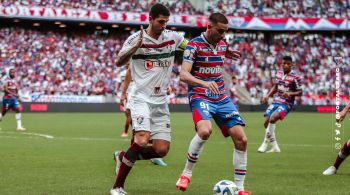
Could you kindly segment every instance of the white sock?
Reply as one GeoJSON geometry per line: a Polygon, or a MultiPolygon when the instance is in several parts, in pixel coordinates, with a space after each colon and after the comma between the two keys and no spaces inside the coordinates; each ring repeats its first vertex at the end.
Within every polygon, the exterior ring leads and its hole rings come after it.
{"type": "Polygon", "coordinates": [[[273,146],[276,145],[277,141],[275,136],[275,132],[276,124],[269,123],[267,128],[266,131],[267,136],[266,136],[268,140],[273,146]]]}
{"type": "Polygon", "coordinates": [[[200,154],[202,151],[204,147],[204,145],[207,140],[203,140],[196,134],[191,141],[188,151],[186,164],[182,174],[190,178],[191,178],[192,174],[192,171],[198,159],[200,154]]]}
{"type": "Polygon", "coordinates": [[[234,148],[233,157],[233,165],[235,173],[234,174],[234,181],[237,186],[239,190],[239,191],[244,190],[244,183],[247,170],[247,153],[246,151],[242,151],[235,149],[234,148]]]}
{"type": "Polygon", "coordinates": [[[0,113],[0,121],[2,121],[2,113],[0,113]]]}
{"type": "Polygon", "coordinates": [[[21,113],[16,113],[15,117],[16,117],[17,124],[17,128],[22,127],[21,120],[21,113]]]}

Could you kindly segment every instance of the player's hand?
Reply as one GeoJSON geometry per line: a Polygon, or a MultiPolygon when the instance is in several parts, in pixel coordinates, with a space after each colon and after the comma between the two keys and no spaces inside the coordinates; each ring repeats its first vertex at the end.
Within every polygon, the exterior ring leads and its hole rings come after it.
{"type": "Polygon", "coordinates": [[[347,110],[344,110],[339,113],[339,117],[336,118],[337,123],[338,122],[342,122],[343,120],[346,116],[347,112],[344,112],[347,110]]]}
{"type": "Polygon", "coordinates": [[[144,32],[143,26],[141,24],[140,29],[140,33],[139,38],[136,43],[135,47],[138,48],[140,48],[142,45],[143,44],[144,32]]]}
{"type": "Polygon", "coordinates": [[[172,91],[172,87],[170,85],[167,89],[167,95],[170,95],[172,91]]]}
{"type": "Polygon", "coordinates": [[[120,105],[125,106],[124,103],[125,102],[127,101],[127,94],[126,93],[122,93],[121,96],[120,101],[120,105]]]}
{"type": "Polygon", "coordinates": [[[235,60],[239,60],[241,56],[241,53],[239,51],[233,50],[228,48],[226,51],[225,57],[231,59],[235,60]]]}
{"type": "Polygon", "coordinates": [[[205,87],[209,89],[214,95],[219,95],[220,93],[219,88],[216,82],[214,81],[209,81],[211,82],[206,82],[206,83],[205,87]]]}
{"type": "Polygon", "coordinates": [[[267,104],[268,102],[268,97],[263,97],[261,100],[261,104],[267,104]]]}
{"type": "Polygon", "coordinates": [[[288,98],[292,97],[291,96],[290,92],[284,92],[283,95],[283,97],[288,98]]]}

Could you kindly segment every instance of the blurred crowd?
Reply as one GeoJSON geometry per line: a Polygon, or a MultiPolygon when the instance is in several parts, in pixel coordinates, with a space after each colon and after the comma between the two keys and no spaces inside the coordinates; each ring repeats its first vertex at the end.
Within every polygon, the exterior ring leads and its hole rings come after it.
{"type": "MultiPolygon", "coordinates": [[[[0,28],[0,73],[4,76],[8,67],[16,67],[18,81],[23,90],[31,93],[36,92],[57,95],[113,95],[119,93],[115,86],[120,86],[120,75],[125,69],[114,66],[116,55],[128,35],[126,33],[114,34],[71,32],[41,31],[19,28],[0,28]]],[[[342,34],[337,35],[317,34],[305,34],[297,33],[268,35],[261,33],[237,33],[227,35],[227,40],[232,48],[241,51],[243,57],[238,61],[226,60],[226,72],[230,75],[235,77],[235,83],[227,86],[229,90],[238,86],[242,87],[249,95],[252,104],[258,104],[261,97],[265,96],[272,85],[275,74],[281,64],[282,55],[290,55],[294,58],[295,69],[301,77],[304,92],[302,97],[298,99],[298,104],[309,105],[326,105],[335,101],[335,94],[336,68],[332,57],[339,56],[343,57],[343,65],[341,71],[341,89],[343,93],[341,97],[343,102],[348,101],[350,84],[350,41],[349,36],[342,34]]],[[[173,68],[171,79],[172,92],[170,96],[170,103],[187,103],[187,85],[179,80],[181,58],[176,60],[176,64],[173,68]]]]}
{"type": "Polygon", "coordinates": [[[238,84],[247,89],[251,96],[253,104],[258,104],[261,97],[267,94],[272,85],[274,76],[279,69],[284,55],[291,55],[295,65],[294,70],[299,74],[302,79],[303,91],[303,96],[298,98],[299,104],[308,105],[327,105],[335,102],[336,88],[335,89],[336,77],[336,65],[334,62],[334,57],[342,57],[342,69],[338,71],[341,73],[340,87],[342,103],[346,103],[349,97],[350,79],[350,68],[349,64],[350,56],[350,41],[349,36],[344,35],[302,34],[298,33],[286,34],[275,34],[268,38],[263,34],[241,33],[243,34],[236,34],[228,39],[233,48],[242,52],[242,59],[238,62],[227,60],[227,70],[230,75],[235,75],[238,84]]]}
{"type": "Polygon", "coordinates": [[[346,0],[321,0],[319,1],[309,0],[245,0],[208,0],[207,13],[215,12],[219,12],[231,16],[244,16],[267,17],[277,17],[279,18],[284,17],[303,18],[301,17],[321,18],[325,17],[336,18],[346,18],[350,17],[350,1],[346,0]]]}
{"type": "Polygon", "coordinates": [[[172,13],[190,14],[194,14],[198,13],[192,5],[186,0],[89,0],[91,1],[71,0],[69,1],[63,0],[8,0],[3,0],[1,4],[5,6],[13,5],[32,6],[39,6],[61,8],[68,8],[85,9],[94,10],[117,11],[140,12],[149,12],[150,7],[156,3],[160,2],[166,5],[172,13]]]}
{"type": "MultiPolygon", "coordinates": [[[[267,17],[289,17],[298,18],[305,17],[320,18],[324,17],[339,18],[346,18],[350,17],[350,4],[349,0],[322,0],[318,1],[310,0],[232,0],[207,0],[200,5],[204,5],[204,10],[205,14],[216,12],[220,12],[230,16],[244,16],[267,17]]],[[[168,6],[172,13],[183,14],[204,14],[197,7],[197,9],[187,0],[93,0],[89,1],[73,0],[68,1],[64,0],[4,0],[0,2],[4,6],[14,5],[33,6],[43,6],[61,8],[68,8],[87,9],[113,11],[146,12],[148,12],[150,7],[156,3],[160,2],[168,6]]]]}

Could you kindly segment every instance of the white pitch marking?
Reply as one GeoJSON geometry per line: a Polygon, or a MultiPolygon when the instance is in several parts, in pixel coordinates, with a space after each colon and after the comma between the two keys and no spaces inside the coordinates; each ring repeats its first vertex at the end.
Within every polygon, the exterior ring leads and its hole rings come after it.
{"type": "Polygon", "coordinates": [[[30,135],[42,137],[49,139],[53,139],[54,137],[55,136],[43,134],[37,133],[21,132],[5,132],[3,131],[0,133],[5,134],[17,134],[15,135],[21,134],[30,135]]]}

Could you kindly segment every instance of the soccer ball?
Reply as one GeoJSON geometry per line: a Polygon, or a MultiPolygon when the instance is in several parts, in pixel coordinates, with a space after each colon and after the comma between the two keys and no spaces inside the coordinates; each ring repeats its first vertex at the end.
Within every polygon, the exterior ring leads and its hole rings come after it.
{"type": "Polygon", "coordinates": [[[221,180],[215,185],[213,190],[214,194],[215,195],[234,195],[238,194],[238,188],[236,184],[232,181],[228,180],[221,180]]]}

